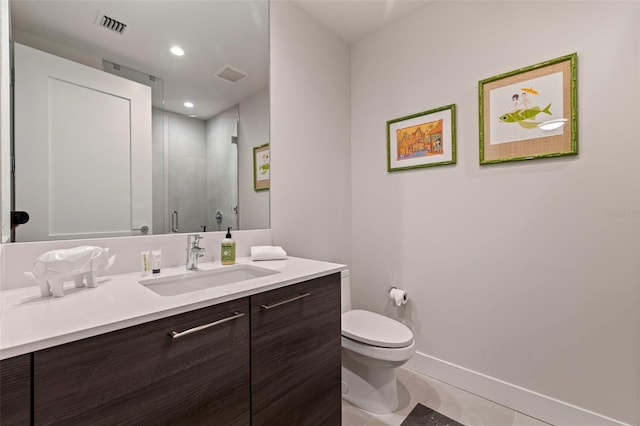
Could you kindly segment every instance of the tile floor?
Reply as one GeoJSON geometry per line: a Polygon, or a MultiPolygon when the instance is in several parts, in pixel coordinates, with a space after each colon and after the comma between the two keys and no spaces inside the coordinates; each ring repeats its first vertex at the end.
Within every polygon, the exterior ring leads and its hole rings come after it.
{"type": "Polygon", "coordinates": [[[399,368],[397,370],[399,406],[397,410],[391,413],[383,415],[378,415],[366,412],[343,400],[342,405],[342,426],[399,426],[418,402],[466,426],[549,426],[548,424],[439,381],[405,368],[399,368]]]}

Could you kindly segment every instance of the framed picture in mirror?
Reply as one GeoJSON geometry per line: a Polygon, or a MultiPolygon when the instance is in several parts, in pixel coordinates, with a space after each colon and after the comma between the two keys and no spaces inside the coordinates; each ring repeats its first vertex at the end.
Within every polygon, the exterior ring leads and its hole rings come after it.
{"type": "Polygon", "coordinates": [[[268,190],[270,186],[270,163],[269,158],[270,156],[269,143],[262,145],[253,148],[254,179],[254,191],[259,191],[268,190]]]}

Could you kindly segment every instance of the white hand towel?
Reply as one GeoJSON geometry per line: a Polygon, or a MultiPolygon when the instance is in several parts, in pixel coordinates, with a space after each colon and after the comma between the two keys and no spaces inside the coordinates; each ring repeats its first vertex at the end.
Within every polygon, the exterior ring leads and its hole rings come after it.
{"type": "Polygon", "coordinates": [[[251,249],[251,258],[253,261],[274,260],[286,259],[287,255],[285,251],[282,247],[278,246],[252,246],[251,249]]]}

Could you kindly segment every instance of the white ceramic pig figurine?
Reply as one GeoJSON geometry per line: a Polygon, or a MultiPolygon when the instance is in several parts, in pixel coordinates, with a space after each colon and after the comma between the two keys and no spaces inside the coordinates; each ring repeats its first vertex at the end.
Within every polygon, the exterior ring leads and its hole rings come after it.
{"type": "Polygon", "coordinates": [[[87,287],[96,287],[96,277],[102,275],[114,262],[115,256],[108,257],[109,249],[95,246],[81,246],[73,248],[48,251],[35,260],[32,273],[25,272],[25,276],[34,279],[39,283],[41,295],[60,297],[64,296],[63,287],[63,282],[73,279],[76,288],[83,287],[85,279],[87,287]]]}

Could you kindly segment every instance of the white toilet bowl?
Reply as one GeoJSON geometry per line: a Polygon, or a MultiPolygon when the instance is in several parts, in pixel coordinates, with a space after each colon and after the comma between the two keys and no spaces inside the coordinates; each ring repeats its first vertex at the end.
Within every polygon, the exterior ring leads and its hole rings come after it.
{"type": "Polygon", "coordinates": [[[344,399],[361,408],[373,413],[382,414],[394,411],[398,405],[397,388],[395,369],[408,361],[415,352],[413,334],[410,329],[400,322],[379,314],[362,310],[350,310],[349,271],[343,271],[342,278],[343,305],[342,322],[342,394],[344,399]]]}

